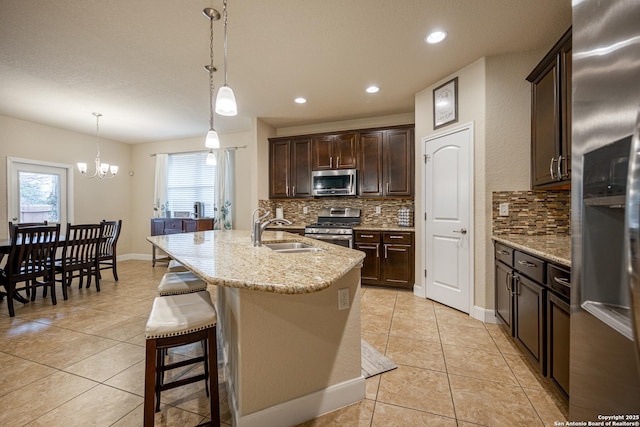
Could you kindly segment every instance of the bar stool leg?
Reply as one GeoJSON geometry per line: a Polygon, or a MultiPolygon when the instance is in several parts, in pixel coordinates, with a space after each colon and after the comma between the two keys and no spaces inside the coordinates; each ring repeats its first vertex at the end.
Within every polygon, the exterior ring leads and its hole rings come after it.
{"type": "Polygon", "coordinates": [[[146,346],[145,369],[144,411],[144,427],[154,427],[154,405],[156,386],[156,365],[155,367],[157,349],[156,348],[156,339],[146,339],[146,346]]]}
{"type": "Polygon", "coordinates": [[[216,334],[217,326],[209,329],[208,337],[207,341],[208,345],[208,355],[209,375],[208,380],[210,389],[209,393],[211,416],[211,425],[219,427],[220,423],[219,397],[218,384],[217,346],[217,336],[216,334]]]}

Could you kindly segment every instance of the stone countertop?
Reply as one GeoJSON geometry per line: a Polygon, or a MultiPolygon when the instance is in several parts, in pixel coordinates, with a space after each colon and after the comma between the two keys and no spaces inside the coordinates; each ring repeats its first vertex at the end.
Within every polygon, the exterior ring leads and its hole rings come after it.
{"type": "Polygon", "coordinates": [[[493,235],[493,240],[523,251],[533,255],[538,256],[567,267],[571,267],[571,236],[541,235],[536,236],[520,235],[493,235]]]}
{"type": "Polygon", "coordinates": [[[289,241],[303,242],[326,250],[303,253],[278,253],[265,246],[253,247],[248,230],[216,230],[147,237],[148,241],[181,263],[210,284],[215,285],[283,294],[300,294],[320,291],[328,287],[355,267],[359,266],[365,257],[363,252],[281,231],[265,231],[262,236],[262,244],[289,241]]]}

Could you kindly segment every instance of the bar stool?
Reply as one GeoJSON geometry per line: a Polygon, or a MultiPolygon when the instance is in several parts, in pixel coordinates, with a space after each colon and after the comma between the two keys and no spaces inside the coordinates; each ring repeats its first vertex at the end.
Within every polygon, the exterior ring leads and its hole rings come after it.
{"type": "Polygon", "coordinates": [[[203,291],[207,291],[207,283],[188,270],[183,272],[169,272],[164,275],[158,287],[158,292],[160,296],[183,294],[203,291]]]}
{"type": "Polygon", "coordinates": [[[220,426],[217,359],[216,325],[217,319],[215,309],[208,291],[202,291],[193,293],[156,297],[145,328],[146,344],[144,410],[144,427],[154,426],[154,407],[159,410],[160,393],[169,389],[204,380],[209,382],[209,393],[211,425],[220,426]],[[205,340],[207,349],[204,356],[166,365],[160,360],[164,350],[197,342],[205,340]],[[160,384],[159,378],[165,371],[205,361],[205,374],[196,375],[167,383],[160,384]],[[212,367],[212,373],[208,367],[212,367]]]}

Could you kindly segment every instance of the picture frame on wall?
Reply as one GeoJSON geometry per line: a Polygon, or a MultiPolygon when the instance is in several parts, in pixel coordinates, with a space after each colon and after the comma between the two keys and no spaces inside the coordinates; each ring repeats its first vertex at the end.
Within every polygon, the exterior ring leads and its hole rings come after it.
{"type": "Polygon", "coordinates": [[[458,121],[458,78],[456,77],[451,80],[434,89],[433,92],[433,116],[434,130],[458,121]]]}

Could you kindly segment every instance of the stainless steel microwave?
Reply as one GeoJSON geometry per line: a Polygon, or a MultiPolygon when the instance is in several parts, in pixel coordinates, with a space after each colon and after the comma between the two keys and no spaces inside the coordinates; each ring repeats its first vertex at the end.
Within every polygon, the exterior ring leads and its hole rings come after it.
{"type": "Polygon", "coordinates": [[[356,195],[356,178],[357,176],[356,169],[340,169],[336,170],[332,170],[312,171],[312,192],[313,196],[352,196],[356,195]]]}

